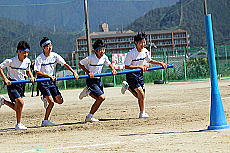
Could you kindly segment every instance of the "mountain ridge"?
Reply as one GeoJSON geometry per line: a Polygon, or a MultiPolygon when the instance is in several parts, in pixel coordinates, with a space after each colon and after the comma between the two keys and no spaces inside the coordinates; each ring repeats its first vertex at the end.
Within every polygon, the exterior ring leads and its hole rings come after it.
{"type": "MultiPolygon", "coordinates": [[[[58,2],[55,0],[47,0],[41,3],[39,0],[24,0],[19,2],[16,0],[0,0],[1,16],[7,18],[20,21],[29,24],[37,26],[46,27],[51,27],[56,26],[67,30],[68,31],[75,31],[80,30],[84,28],[84,5],[83,0],[62,0],[58,2]]],[[[133,21],[138,17],[143,15],[150,10],[154,8],[175,4],[176,0],[158,0],[150,1],[146,0],[138,1],[127,1],[97,0],[88,0],[89,20],[91,31],[98,31],[98,25],[104,22],[110,23],[110,28],[114,30],[119,29],[127,25],[133,21]]]]}
{"type": "MultiPolygon", "coordinates": [[[[132,23],[125,28],[130,29],[136,31],[152,31],[165,29],[166,30],[171,29],[175,29],[180,28],[188,31],[190,35],[191,46],[201,46],[206,45],[206,41],[205,34],[203,4],[200,0],[183,0],[170,7],[159,8],[152,10],[145,14],[146,15],[137,19],[132,23]]],[[[230,1],[226,0],[213,0],[208,2],[208,12],[212,15],[214,36],[216,43],[221,44],[225,44],[230,42],[225,39],[230,38],[230,31],[229,26],[230,22],[228,14],[230,14],[230,1]]]]}

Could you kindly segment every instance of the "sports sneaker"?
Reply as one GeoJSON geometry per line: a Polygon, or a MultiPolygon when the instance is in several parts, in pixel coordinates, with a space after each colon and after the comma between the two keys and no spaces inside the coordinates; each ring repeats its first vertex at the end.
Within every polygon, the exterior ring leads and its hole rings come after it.
{"type": "Polygon", "coordinates": [[[124,94],[125,94],[126,91],[129,87],[128,83],[125,81],[123,81],[122,84],[121,93],[124,94]]]}
{"type": "Polygon", "coordinates": [[[80,101],[81,100],[85,97],[87,97],[88,96],[90,92],[86,86],[80,94],[79,97],[80,101]]]}
{"type": "Polygon", "coordinates": [[[5,101],[4,96],[1,95],[0,98],[0,109],[3,104],[4,106],[4,99],[5,101]]]}
{"type": "Polygon", "coordinates": [[[47,120],[43,120],[41,126],[44,127],[51,126],[55,126],[57,124],[50,122],[52,121],[47,120]]]}
{"type": "Polygon", "coordinates": [[[47,99],[43,96],[41,96],[41,100],[42,100],[44,104],[44,108],[47,109],[48,105],[48,103],[47,99]]]}
{"type": "Polygon", "coordinates": [[[87,117],[86,115],[85,122],[98,122],[99,120],[92,117],[87,117]]]}
{"type": "Polygon", "coordinates": [[[15,129],[18,130],[26,130],[28,128],[21,123],[17,123],[15,126],[15,129]]]}
{"type": "Polygon", "coordinates": [[[149,115],[148,114],[144,112],[140,112],[139,117],[140,118],[149,118],[149,115]]]}

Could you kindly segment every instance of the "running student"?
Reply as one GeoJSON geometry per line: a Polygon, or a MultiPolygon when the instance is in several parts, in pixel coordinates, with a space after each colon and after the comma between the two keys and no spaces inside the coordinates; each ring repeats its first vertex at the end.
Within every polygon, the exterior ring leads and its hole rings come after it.
{"type": "Polygon", "coordinates": [[[21,83],[16,84],[12,84],[11,81],[25,80],[26,73],[29,76],[31,81],[34,82],[35,80],[30,69],[31,62],[29,58],[26,57],[28,56],[30,49],[30,45],[25,41],[20,41],[17,46],[17,54],[14,58],[7,59],[0,64],[0,74],[4,81],[7,86],[8,95],[11,101],[9,101],[5,100],[3,96],[0,96],[0,107],[5,104],[6,105],[13,109],[16,113],[16,118],[17,124],[16,122],[15,129],[18,130],[23,130],[28,128],[21,123],[22,113],[23,108],[24,104],[23,98],[22,98],[24,94],[24,88],[25,84],[21,83]],[[7,69],[7,78],[5,75],[3,71],[6,67],[7,69]]]}
{"type": "Polygon", "coordinates": [[[138,34],[134,36],[134,42],[136,47],[129,51],[127,55],[126,56],[124,64],[125,64],[125,69],[140,69],[143,71],[139,72],[135,72],[126,74],[126,81],[122,81],[122,86],[121,93],[124,94],[127,89],[138,99],[139,109],[140,109],[139,118],[148,118],[149,116],[145,111],[145,94],[144,81],[143,74],[147,69],[148,68],[144,66],[144,61],[146,61],[151,64],[154,64],[161,65],[165,68],[167,68],[167,64],[158,61],[152,60],[149,51],[145,48],[146,42],[145,37],[146,39],[146,34],[144,33],[138,33],[138,34]]]}
{"type": "Polygon", "coordinates": [[[54,107],[54,102],[61,104],[63,103],[63,98],[56,85],[55,80],[56,82],[56,78],[54,75],[55,68],[57,64],[57,63],[63,65],[67,69],[71,71],[76,79],[80,78],[79,77],[77,73],[70,67],[60,55],[54,52],[52,52],[52,47],[53,49],[52,43],[50,39],[46,37],[45,37],[40,41],[40,45],[43,51],[36,59],[35,61],[34,70],[36,71],[37,77],[38,78],[49,78],[52,80],[50,81],[38,82],[38,87],[42,95],[41,99],[44,103],[44,106],[46,110],[44,119],[42,122],[41,126],[54,126],[55,124],[48,120],[53,107],[54,107]]]}
{"type": "Polygon", "coordinates": [[[89,75],[90,78],[87,78],[86,81],[87,87],[83,89],[79,96],[79,99],[83,99],[83,97],[85,97],[89,95],[96,100],[92,106],[90,111],[88,115],[86,116],[85,120],[86,122],[90,122],[99,121],[98,119],[93,118],[94,113],[97,111],[101,104],[105,99],[105,97],[101,80],[100,81],[100,77],[94,77],[94,74],[97,73],[101,73],[102,69],[104,64],[112,69],[112,74],[115,75],[116,73],[116,71],[106,55],[105,54],[105,45],[102,40],[98,39],[93,45],[93,48],[95,52],[95,54],[92,54],[92,55],[85,58],[79,62],[80,69],[81,67],[85,73],[89,75]]]}

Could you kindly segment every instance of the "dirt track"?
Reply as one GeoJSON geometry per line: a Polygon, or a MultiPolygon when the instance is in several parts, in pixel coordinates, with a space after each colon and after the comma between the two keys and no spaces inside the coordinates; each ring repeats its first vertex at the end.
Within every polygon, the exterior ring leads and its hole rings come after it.
{"type": "MultiPolygon", "coordinates": [[[[230,130],[214,132],[200,132],[200,130],[206,129],[209,124],[210,94],[210,83],[207,81],[170,83],[165,85],[146,84],[146,111],[151,117],[147,119],[137,119],[138,115],[138,106],[135,98],[129,93],[122,95],[120,92],[120,87],[105,88],[106,100],[95,115],[101,122],[95,123],[83,123],[84,119],[90,108],[94,100],[88,97],[79,102],[78,95],[81,90],[67,90],[61,91],[65,101],[63,105],[56,105],[51,115],[51,120],[59,125],[52,127],[40,127],[41,121],[44,115],[43,105],[39,97],[30,97],[31,93],[27,93],[25,99],[26,104],[23,113],[23,118],[22,123],[30,128],[25,131],[15,131],[13,128],[15,124],[15,115],[13,111],[4,105],[0,110],[0,152],[4,153],[9,152],[15,153],[20,152],[118,152],[192,152],[198,152],[202,153],[207,152],[230,152],[230,130]]],[[[230,124],[230,97],[228,84],[230,84],[230,80],[221,80],[219,84],[227,120],[230,124]]]]}

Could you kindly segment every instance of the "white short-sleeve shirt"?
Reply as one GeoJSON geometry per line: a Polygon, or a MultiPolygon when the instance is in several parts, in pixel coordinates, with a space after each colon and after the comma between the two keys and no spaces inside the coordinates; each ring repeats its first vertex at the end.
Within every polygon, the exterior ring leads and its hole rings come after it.
{"type": "Polygon", "coordinates": [[[26,72],[27,71],[31,70],[30,69],[31,62],[29,58],[26,57],[23,61],[21,61],[17,58],[19,57],[17,56],[14,57],[9,59],[7,59],[0,64],[0,68],[2,69],[7,68],[7,77],[11,78],[9,79],[20,80],[25,80],[26,72]]]}
{"type": "Polygon", "coordinates": [[[46,57],[43,53],[38,56],[35,61],[34,70],[37,71],[41,72],[45,74],[52,75],[54,75],[56,64],[57,66],[57,63],[62,65],[66,64],[65,60],[59,55],[57,53],[53,52],[52,53],[51,51],[50,56],[46,57]]]}
{"type": "Polygon", "coordinates": [[[150,54],[150,53],[145,47],[141,52],[137,52],[139,51],[135,48],[134,48],[128,52],[125,58],[124,64],[127,66],[133,65],[134,66],[142,66],[144,65],[144,61],[150,62],[152,60],[150,54]]]}
{"type": "Polygon", "coordinates": [[[104,65],[109,66],[111,63],[106,55],[104,55],[100,58],[97,57],[96,54],[92,54],[92,55],[85,58],[80,61],[80,64],[86,66],[84,67],[92,73],[101,73],[103,66],[104,65]]]}

